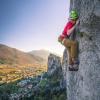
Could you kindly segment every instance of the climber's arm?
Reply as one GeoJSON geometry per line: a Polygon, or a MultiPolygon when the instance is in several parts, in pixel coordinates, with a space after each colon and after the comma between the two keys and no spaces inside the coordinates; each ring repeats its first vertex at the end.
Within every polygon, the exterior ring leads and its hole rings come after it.
{"type": "Polygon", "coordinates": [[[66,34],[70,35],[72,32],[73,34],[73,32],[78,25],[79,24],[79,20],[77,20],[76,24],[66,32],[68,33],[66,34]]]}
{"type": "Polygon", "coordinates": [[[74,30],[76,26],[73,26],[72,28],[67,31],[67,35],[71,35],[69,34],[73,33],[74,30]]]}

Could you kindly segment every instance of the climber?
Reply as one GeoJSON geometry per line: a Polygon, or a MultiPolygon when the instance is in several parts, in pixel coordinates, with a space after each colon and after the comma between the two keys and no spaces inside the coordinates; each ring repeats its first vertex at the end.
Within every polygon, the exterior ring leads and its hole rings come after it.
{"type": "Polygon", "coordinates": [[[67,48],[68,56],[68,60],[69,70],[74,70],[72,69],[77,70],[78,70],[79,61],[78,60],[78,43],[75,39],[75,30],[76,28],[79,24],[79,17],[77,11],[73,10],[70,12],[70,15],[69,20],[64,29],[62,33],[58,38],[58,41],[67,48]]]}

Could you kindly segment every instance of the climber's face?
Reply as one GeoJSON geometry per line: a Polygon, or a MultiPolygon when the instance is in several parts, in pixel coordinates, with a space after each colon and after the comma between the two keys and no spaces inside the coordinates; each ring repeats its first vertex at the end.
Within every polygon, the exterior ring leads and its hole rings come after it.
{"type": "Polygon", "coordinates": [[[71,22],[75,24],[77,20],[72,20],[71,18],[71,22]]]}

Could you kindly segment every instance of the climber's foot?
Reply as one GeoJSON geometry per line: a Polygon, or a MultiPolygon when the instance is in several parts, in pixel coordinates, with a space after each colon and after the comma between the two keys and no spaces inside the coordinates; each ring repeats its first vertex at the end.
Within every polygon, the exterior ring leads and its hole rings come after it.
{"type": "Polygon", "coordinates": [[[79,67],[79,64],[74,64],[73,67],[74,71],[78,71],[79,67]]]}
{"type": "Polygon", "coordinates": [[[80,65],[77,64],[73,64],[75,65],[69,65],[69,71],[78,71],[79,67],[78,66],[80,65]]]}
{"type": "Polygon", "coordinates": [[[69,65],[69,71],[73,71],[74,70],[73,65],[69,65]]]}

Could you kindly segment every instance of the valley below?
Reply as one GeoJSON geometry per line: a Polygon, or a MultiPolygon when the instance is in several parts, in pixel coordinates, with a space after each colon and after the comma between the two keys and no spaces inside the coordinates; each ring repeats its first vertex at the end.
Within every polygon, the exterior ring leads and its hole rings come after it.
{"type": "Polygon", "coordinates": [[[32,64],[25,66],[13,67],[15,66],[11,67],[8,65],[0,65],[0,85],[2,85],[6,83],[17,81],[17,80],[25,78],[32,77],[39,75],[42,73],[47,71],[47,65],[39,64],[30,65],[32,64]]]}

